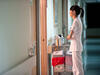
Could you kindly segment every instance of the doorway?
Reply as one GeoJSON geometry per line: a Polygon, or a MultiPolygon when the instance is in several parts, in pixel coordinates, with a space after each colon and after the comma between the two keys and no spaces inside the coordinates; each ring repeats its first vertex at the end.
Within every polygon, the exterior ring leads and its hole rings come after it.
{"type": "Polygon", "coordinates": [[[99,23],[100,20],[98,19],[100,16],[100,10],[99,12],[100,8],[100,3],[87,3],[86,14],[87,12],[87,28],[100,28],[100,21],[99,23]]]}

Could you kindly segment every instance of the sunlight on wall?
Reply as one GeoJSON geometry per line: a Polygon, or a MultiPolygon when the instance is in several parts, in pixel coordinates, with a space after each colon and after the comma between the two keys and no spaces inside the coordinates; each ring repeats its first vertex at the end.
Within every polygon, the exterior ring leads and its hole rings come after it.
{"type": "Polygon", "coordinates": [[[47,40],[49,41],[48,44],[52,44],[49,42],[52,42],[52,38],[53,39],[55,34],[54,29],[54,24],[53,19],[54,21],[53,16],[53,0],[47,0],[47,6],[48,4],[47,9],[47,40]]]}

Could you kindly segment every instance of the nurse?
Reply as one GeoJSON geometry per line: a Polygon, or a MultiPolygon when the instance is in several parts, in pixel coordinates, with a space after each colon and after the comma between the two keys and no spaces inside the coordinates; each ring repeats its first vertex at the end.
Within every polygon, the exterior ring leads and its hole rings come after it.
{"type": "Polygon", "coordinates": [[[73,68],[73,75],[84,75],[83,67],[82,60],[82,55],[81,57],[82,49],[83,49],[81,40],[82,28],[82,23],[80,19],[80,18],[81,17],[82,18],[83,18],[84,12],[84,10],[77,5],[73,5],[72,7],[71,5],[70,12],[70,16],[72,17],[73,21],[73,23],[71,27],[70,33],[67,37],[68,40],[71,40],[70,49],[68,49],[72,51],[72,56],[73,66],[72,70],[73,68]],[[80,16],[80,17],[79,17],[79,14],[80,16]]]}

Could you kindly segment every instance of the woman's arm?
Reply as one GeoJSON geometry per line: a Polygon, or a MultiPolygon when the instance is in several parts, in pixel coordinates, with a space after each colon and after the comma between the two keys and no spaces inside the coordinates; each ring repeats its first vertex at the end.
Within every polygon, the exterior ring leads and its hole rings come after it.
{"type": "Polygon", "coordinates": [[[67,37],[67,40],[70,40],[72,37],[73,33],[72,29],[70,33],[67,37]]]}

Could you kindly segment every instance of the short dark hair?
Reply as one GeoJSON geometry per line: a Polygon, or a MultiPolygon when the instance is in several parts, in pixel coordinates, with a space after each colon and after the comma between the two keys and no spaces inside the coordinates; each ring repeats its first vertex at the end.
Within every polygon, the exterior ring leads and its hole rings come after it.
{"type": "Polygon", "coordinates": [[[76,16],[79,16],[77,15],[81,14],[80,17],[83,17],[84,15],[84,11],[82,7],[81,9],[78,5],[75,5],[71,6],[70,10],[75,11],[76,12],[76,16]]]}

